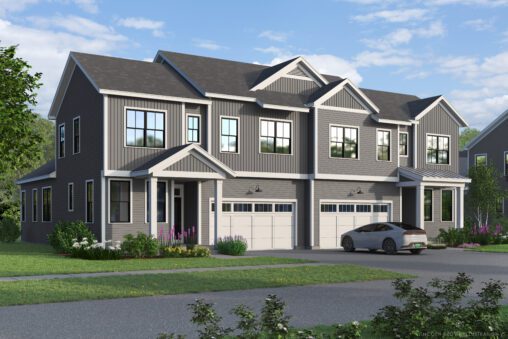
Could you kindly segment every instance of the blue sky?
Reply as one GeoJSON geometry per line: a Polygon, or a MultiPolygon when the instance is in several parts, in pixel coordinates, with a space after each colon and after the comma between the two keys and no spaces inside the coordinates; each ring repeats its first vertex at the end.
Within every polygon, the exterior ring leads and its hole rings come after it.
{"type": "Polygon", "coordinates": [[[301,54],[321,72],[348,77],[361,87],[414,94],[422,97],[444,94],[474,128],[482,128],[508,106],[508,0],[428,0],[424,1],[380,0],[367,0],[217,1],[148,1],[62,0],[0,0],[0,40],[2,45],[19,44],[19,54],[34,66],[34,70],[44,72],[44,85],[39,96],[38,112],[46,116],[68,54],[71,50],[143,60],[151,60],[158,49],[162,49],[262,64],[273,64],[301,54]]]}

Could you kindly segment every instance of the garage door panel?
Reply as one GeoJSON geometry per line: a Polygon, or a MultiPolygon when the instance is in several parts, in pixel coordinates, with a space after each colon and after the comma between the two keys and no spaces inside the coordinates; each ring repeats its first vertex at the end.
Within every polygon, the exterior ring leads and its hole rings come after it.
{"type": "Polygon", "coordinates": [[[276,227],[283,226],[288,227],[292,227],[293,223],[293,217],[290,215],[284,216],[280,216],[274,215],[273,218],[274,225],[278,226],[276,227]]]}
{"type": "Polygon", "coordinates": [[[273,237],[278,238],[287,238],[292,232],[292,227],[290,226],[274,226],[272,231],[273,233],[273,237]]]}
{"type": "Polygon", "coordinates": [[[338,226],[347,227],[354,227],[355,223],[355,217],[352,215],[348,215],[340,214],[340,216],[338,216],[338,226]]]}

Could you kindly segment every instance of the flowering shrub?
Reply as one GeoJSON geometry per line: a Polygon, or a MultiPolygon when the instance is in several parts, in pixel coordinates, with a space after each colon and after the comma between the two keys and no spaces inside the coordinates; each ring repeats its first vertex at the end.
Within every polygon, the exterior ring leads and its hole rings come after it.
{"type": "Polygon", "coordinates": [[[88,239],[85,237],[79,243],[76,238],[71,240],[74,241],[72,246],[70,252],[71,257],[92,260],[116,260],[121,259],[122,256],[119,241],[114,242],[108,241],[104,244],[99,243],[95,240],[88,239]]]}
{"type": "Polygon", "coordinates": [[[457,246],[459,248],[473,248],[481,246],[479,243],[464,243],[457,246]]]}
{"type": "Polygon", "coordinates": [[[82,221],[59,221],[55,226],[52,232],[48,236],[49,243],[57,252],[62,253],[70,253],[72,245],[75,243],[74,239],[80,242],[85,238],[93,241],[96,238],[86,224],[82,221]]]}
{"type": "Polygon", "coordinates": [[[343,324],[339,324],[335,326],[335,338],[340,339],[344,339],[361,338],[361,331],[366,326],[362,324],[357,321],[354,321],[349,323],[343,324]]]}
{"type": "Polygon", "coordinates": [[[141,232],[138,232],[137,236],[134,237],[131,233],[124,236],[124,240],[121,245],[121,249],[124,254],[129,257],[140,258],[150,257],[154,257],[158,255],[159,249],[159,245],[158,240],[151,235],[147,235],[141,232]]]}
{"type": "Polygon", "coordinates": [[[460,229],[451,228],[446,230],[440,228],[439,232],[438,239],[450,246],[457,247],[466,247],[468,246],[459,246],[465,244],[477,244],[481,245],[496,244],[508,243],[508,233],[504,232],[501,224],[496,224],[496,226],[483,225],[479,227],[475,224],[474,225],[460,229]]]}
{"type": "Polygon", "coordinates": [[[207,247],[199,246],[186,247],[182,246],[173,246],[171,247],[163,247],[161,250],[161,256],[168,257],[176,258],[185,257],[209,257],[211,253],[207,247]]]}
{"type": "Polygon", "coordinates": [[[223,238],[219,238],[216,246],[219,253],[221,254],[237,256],[243,255],[247,249],[247,241],[243,237],[239,236],[232,237],[228,236],[223,238]]]}
{"type": "Polygon", "coordinates": [[[163,227],[159,228],[158,239],[160,247],[170,247],[182,245],[186,244],[189,245],[193,245],[197,244],[197,234],[195,226],[185,229],[182,233],[176,232],[175,227],[176,226],[172,226],[166,233],[163,227]]]}

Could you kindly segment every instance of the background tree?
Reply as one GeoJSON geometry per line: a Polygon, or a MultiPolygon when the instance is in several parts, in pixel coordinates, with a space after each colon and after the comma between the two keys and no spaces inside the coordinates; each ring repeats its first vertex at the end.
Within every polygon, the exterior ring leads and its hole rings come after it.
{"type": "Polygon", "coordinates": [[[480,133],[481,132],[477,129],[473,128],[466,128],[461,131],[459,138],[459,150],[463,150],[466,145],[480,133]]]}
{"type": "Polygon", "coordinates": [[[468,192],[466,196],[466,206],[468,207],[468,211],[478,226],[484,225],[488,225],[490,216],[496,216],[496,210],[500,200],[507,196],[507,194],[502,188],[499,181],[501,176],[497,169],[493,165],[488,163],[487,165],[475,166],[470,167],[468,175],[472,180],[468,188],[468,192]]]}
{"type": "Polygon", "coordinates": [[[0,47],[0,190],[0,216],[8,214],[15,214],[18,209],[18,189],[13,181],[39,166],[53,154],[52,150],[54,141],[52,128],[53,124],[37,115],[33,110],[37,103],[36,98],[36,91],[41,85],[41,73],[30,73],[31,67],[25,60],[16,56],[16,46],[0,47]]]}

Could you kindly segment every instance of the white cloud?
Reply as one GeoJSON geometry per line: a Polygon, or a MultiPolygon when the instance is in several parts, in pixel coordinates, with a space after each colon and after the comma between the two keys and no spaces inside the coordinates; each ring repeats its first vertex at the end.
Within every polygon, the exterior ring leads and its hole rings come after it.
{"type": "MultiPolygon", "coordinates": [[[[43,72],[43,85],[39,91],[37,111],[44,115],[47,114],[69,53],[71,50],[101,54],[107,54],[115,51],[128,40],[124,37],[116,33],[111,29],[86,19],[74,16],[60,17],[40,19],[36,27],[29,27],[16,24],[9,21],[0,19],[0,39],[3,45],[19,45],[17,52],[19,56],[27,60],[32,66],[32,72],[43,72]],[[85,25],[86,29],[77,30],[80,23],[85,25]],[[77,20],[75,27],[68,23],[77,20]],[[59,23],[60,19],[65,22],[59,23]]],[[[35,23],[38,19],[31,18],[35,23]]]]}
{"type": "Polygon", "coordinates": [[[492,19],[491,20],[477,19],[472,19],[474,20],[469,20],[464,22],[464,25],[472,28],[473,29],[477,31],[483,31],[490,30],[494,27],[494,23],[492,19]]]}
{"type": "Polygon", "coordinates": [[[165,23],[162,21],[157,21],[144,18],[140,17],[130,17],[117,20],[117,24],[124,27],[131,28],[139,30],[151,30],[153,35],[157,37],[164,37],[165,35],[162,30],[165,23]]]}
{"type": "Polygon", "coordinates": [[[97,0],[72,0],[76,5],[84,11],[93,14],[98,13],[98,5],[96,1],[97,0]]]}
{"type": "Polygon", "coordinates": [[[286,41],[288,37],[288,34],[283,32],[278,32],[267,30],[268,31],[264,31],[259,34],[258,37],[265,38],[273,41],[282,42],[286,41]]]}
{"type": "Polygon", "coordinates": [[[506,6],[508,5],[508,0],[424,0],[423,2],[428,5],[434,5],[438,6],[453,5],[457,4],[460,5],[471,5],[491,7],[506,6]]]}
{"type": "Polygon", "coordinates": [[[424,38],[428,38],[444,36],[445,32],[445,28],[441,21],[437,21],[430,23],[430,25],[426,28],[422,28],[416,29],[413,31],[416,35],[424,38]]]}
{"type": "Polygon", "coordinates": [[[424,9],[414,8],[416,9],[407,9],[385,10],[370,13],[363,15],[358,15],[353,17],[353,20],[360,22],[371,22],[375,20],[383,20],[387,22],[395,23],[399,23],[411,21],[421,20],[425,19],[428,10],[424,9]]]}
{"type": "Polygon", "coordinates": [[[389,66],[416,66],[420,65],[420,61],[416,58],[408,51],[403,50],[387,49],[389,50],[373,51],[365,51],[358,54],[355,58],[354,64],[356,67],[389,66]]]}
{"type": "Polygon", "coordinates": [[[0,17],[5,17],[8,13],[15,12],[23,11],[24,9],[30,5],[36,4],[39,0],[0,0],[0,17]]]}
{"type": "Polygon", "coordinates": [[[227,49],[227,47],[221,45],[211,40],[195,39],[193,39],[194,46],[204,49],[210,50],[214,51],[223,49],[227,49]]]}

